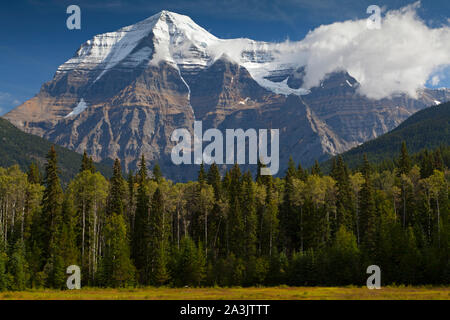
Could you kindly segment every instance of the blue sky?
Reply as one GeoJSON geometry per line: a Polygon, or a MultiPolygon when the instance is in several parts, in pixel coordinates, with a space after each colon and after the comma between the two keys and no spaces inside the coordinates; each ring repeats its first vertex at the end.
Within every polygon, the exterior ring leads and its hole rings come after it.
{"type": "MultiPolygon", "coordinates": [[[[86,0],[81,1],[51,0],[19,0],[0,3],[0,115],[35,95],[44,82],[51,80],[58,66],[70,58],[83,42],[100,33],[116,30],[121,27],[140,21],[164,9],[188,15],[200,25],[215,35],[222,38],[248,37],[257,40],[273,41],[300,40],[311,30],[323,24],[368,17],[365,9],[373,3],[388,10],[400,8],[413,2],[412,0],[342,0],[338,1],[328,0],[231,0],[225,1],[203,0],[166,1],[148,0],[116,0],[108,1],[86,0]],[[82,11],[81,30],[67,30],[66,25],[66,7],[71,4],[78,4],[82,11]]],[[[439,27],[448,22],[450,14],[450,0],[422,0],[422,5],[418,11],[421,18],[431,27],[439,27]]],[[[449,69],[440,76],[445,79],[438,85],[450,87],[449,69]]]]}

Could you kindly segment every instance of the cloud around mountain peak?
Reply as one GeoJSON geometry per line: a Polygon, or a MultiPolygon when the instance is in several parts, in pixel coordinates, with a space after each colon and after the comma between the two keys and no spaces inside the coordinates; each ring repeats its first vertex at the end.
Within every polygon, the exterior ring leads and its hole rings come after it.
{"type": "Polygon", "coordinates": [[[323,25],[309,32],[301,42],[285,44],[290,47],[295,47],[287,61],[295,62],[305,65],[304,87],[308,88],[316,86],[325,78],[327,74],[337,70],[347,70],[360,84],[360,93],[370,98],[379,99],[398,93],[406,93],[413,97],[417,96],[417,90],[425,86],[428,80],[433,77],[435,86],[440,78],[434,77],[436,73],[444,70],[446,66],[450,65],[450,30],[449,25],[438,28],[430,28],[417,16],[417,9],[420,3],[418,2],[401,9],[387,12],[383,17],[381,23],[381,29],[369,29],[365,19],[340,22],[328,25],[323,25]]]}

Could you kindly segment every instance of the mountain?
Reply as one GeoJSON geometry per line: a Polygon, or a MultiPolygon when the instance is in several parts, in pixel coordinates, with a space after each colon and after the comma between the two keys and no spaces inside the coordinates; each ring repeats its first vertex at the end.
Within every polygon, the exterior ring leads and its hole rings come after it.
{"type": "MultiPolygon", "coordinates": [[[[7,167],[18,164],[23,171],[27,171],[30,164],[35,161],[42,170],[45,166],[46,160],[46,156],[51,147],[52,143],[40,137],[23,132],[17,128],[5,119],[0,119],[0,167],[7,167]]],[[[78,173],[81,166],[82,156],[75,152],[59,146],[55,145],[58,158],[58,163],[60,170],[60,177],[65,184],[78,173]]],[[[108,177],[112,174],[111,163],[95,163],[95,167],[104,175],[108,177]]]]}
{"type": "MultiPolygon", "coordinates": [[[[395,157],[399,152],[402,142],[405,141],[410,153],[416,153],[424,149],[435,149],[441,146],[450,146],[450,103],[445,103],[425,109],[416,113],[405,121],[395,129],[373,140],[367,142],[342,154],[343,159],[353,168],[361,164],[363,160],[363,155],[367,153],[368,159],[372,162],[379,163],[385,160],[395,157]]],[[[328,160],[324,167],[331,165],[328,160]]]]}
{"type": "Polygon", "coordinates": [[[292,50],[280,44],[254,41],[249,39],[218,39],[187,17],[167,11],[163,11],[147,19],[117,31],[98,35],[81,46],[75,56],[59,67],[52,80],[44,84],[37,95],[4,116],[21,130],[37,135],[78,152],[85,150],[97,161],[119,157],[127,170],[136,168],[137,160],[142,154],[152,163],[158,162],[167,176],[176,180],[188,180],[197,174],[198,166],[177,166],[171,163],[170,152],[175,144],[170,138],[174,129],[186,128],[192,133],[195,119],[203,121],[203,129],[217,128],[223,132],[228,128],[280,129],[280,173],[290,156],[307,166],[316,159],[323,160],[370,140],[394,128],[415,112],[436,103],[450,100],[450,90],[421,90],[415,99],[403,94],[380,100],[373,100],[359,94],[357,81],[344,70],[337,70],[322,81],[320,85],[309,90],[303,89],[304,66],[291,62],[292,50]]]}

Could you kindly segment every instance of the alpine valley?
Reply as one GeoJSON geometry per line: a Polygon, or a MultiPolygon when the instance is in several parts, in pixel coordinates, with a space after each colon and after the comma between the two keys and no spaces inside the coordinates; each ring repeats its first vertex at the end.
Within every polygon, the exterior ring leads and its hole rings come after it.
{"type": "Polygon", "coordinates": [[[291,62],[287,57],[295,54],[286,45],[242,39],[219,39],[192,21],[189,17],[167,11],[163,11],[147,19],[117,31],[98,35],[82,44],[74,56],[58,68],[52,80],[44,84],[37,95],[3,116],[24,132],[37,135],[80,153],[85,150],[96,161],[119,158],[126,170],[135,169],[141,154],[152,163],[158,162],[167,177],[179,181],[191,180],[198,173],[198,166],[173,165],[170,157],[171,149],[177,143],[171,141],[171,133],[178,128],[193,130],[194,121],[202,121],[204,130],[215,127],[224,132],[227,128],[280,129],[280,172],[284,172],[289,156],[306,166],[346,151],[393,129],[414,113],[427,107],[450,100],[450,89],[420,89],[415,98],[402,93],[379,100],[370,99],[360,93],[358,81],[345,70],[336,70],[325,78],[318,86],[307,89],[302,87],[306,66],[291,62]]]}

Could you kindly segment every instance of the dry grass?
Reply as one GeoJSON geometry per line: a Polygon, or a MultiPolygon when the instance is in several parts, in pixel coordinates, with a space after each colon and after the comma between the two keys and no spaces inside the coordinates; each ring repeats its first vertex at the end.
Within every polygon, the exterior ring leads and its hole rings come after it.
{"type": "Polygon", "coordinates": [[[112,300],[116,299],[125,300],[324,300],[328,299],[339,300],[432,300],[450,300],[450,287],[386,287],[379,290],[369,290],[364,287],[284,287],[258,288],[158,288],[148,287],[150,288],[126,289],[112,289],[84,288],[80,290],[67,290],[63,291],[53,290],[33,290],[17,292],[6,292],[0,293],[0,299],[29,300],[112,300]]]}

